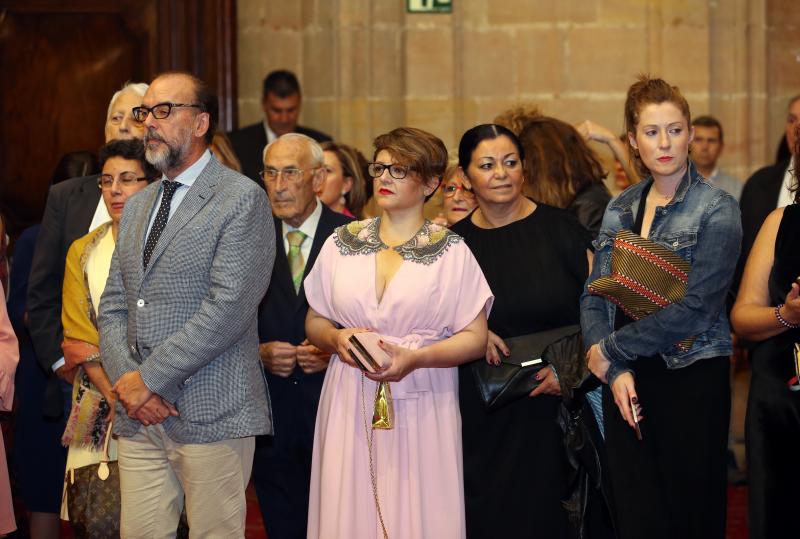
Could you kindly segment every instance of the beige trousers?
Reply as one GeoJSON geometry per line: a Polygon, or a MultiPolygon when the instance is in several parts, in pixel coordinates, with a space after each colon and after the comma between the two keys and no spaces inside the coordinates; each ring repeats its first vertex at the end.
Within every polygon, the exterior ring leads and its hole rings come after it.
{"type": "Polygon", "coordinates": [[[143,427],[132,437],[120,437],[118,447],[121,493],[121,539],[163,539],[175,537],[178,521],[185,501],[191,538],[244,538],[246,511],[245,489],[251,474],[255,445],[254,437],[226,440],[204,444],[179,444],[169,438],[161,425],[143,427]]]}

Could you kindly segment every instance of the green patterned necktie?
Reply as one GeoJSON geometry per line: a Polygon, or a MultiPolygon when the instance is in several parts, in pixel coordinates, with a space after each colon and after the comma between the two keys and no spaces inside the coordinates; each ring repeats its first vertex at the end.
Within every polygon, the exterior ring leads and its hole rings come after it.
{"type": "Polygon", "coordinates": [[[288,261],[296,294],[300,288],[304,271],[305,263],[301,250],[301,245],[308,236],[298,229],[287,233],[287,237],[289,245],[288,261]]]}

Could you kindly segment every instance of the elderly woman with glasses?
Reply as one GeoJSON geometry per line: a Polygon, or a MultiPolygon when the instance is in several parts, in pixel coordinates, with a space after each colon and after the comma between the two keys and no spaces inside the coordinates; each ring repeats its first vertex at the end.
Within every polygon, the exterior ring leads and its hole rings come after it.
{"type": "MultiPolygon", "coordinates": [[[[100,149],[99,159],[102,171],[97,184],[111,220],[75,241],[68,250],[63,289],[62,316],[64,339],[62,346],[65,358],[80,366],[73,382],[72,408],[62,442],[69,447],[66,467],[68,477],[70,471],[100,461],[106,431],[113,417],[115,398],[111,390],[111,384],[100,362],[97,316],[100,299],[107,279],[118,232],[119,224],[127,199],[156,178],[158,173],[145,159],[144,145],[140,139],[111,140],[100,149]]],[[[62,501],[62,519],[69,520],[66,493],[62,501]]],[[[116,443],[112,440],[109,451],[112,459],[116,460],[116,443]]]]}
{"type": "Polygon", "coordinates": [[[447,149],[437,137],[416,128],[399,128],[375,138],[374,162],[367,167],[382,216],[341,226],[325,243],[304,285],[310,306],[305,329],[311,343],[333,354],[326,375],[318,410],[312,465],[308,528],[308,538],[395,537],[465,537],[460,421],[456,365],[483,354],[487,337],[486,319],[493,297],[472,254],[458,235],[423,218],[423,202],[436,191],[447,162],[447,149]],[[351,352],[361,344],[380,364],[369,373],[358,369],[366,354],[351,352]]]}
{"type": "Polygon", "coordinates": [[[462,173],[459,169],[458,164],[454,163],[448,167],[445,173],[441,188],[443,199],[443,216],[446,221],[448,228],[458,222],[468,215],[476,208],[477,204],[474,193],[469,189],[464,186],[462,173]]]}

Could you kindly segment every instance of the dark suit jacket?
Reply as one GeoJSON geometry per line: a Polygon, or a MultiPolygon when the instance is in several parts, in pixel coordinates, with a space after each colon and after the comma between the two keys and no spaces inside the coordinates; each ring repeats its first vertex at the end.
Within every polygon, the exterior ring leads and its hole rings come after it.
{"type": "MultiPolygon", "coordinates": [[[[267,143],[263,122],[259,122],[232,132],[228,134],[234,150],[241,163],[243,174],[257,182],[260,186],[264,187],[258,173],[263,169],[263,150],[267,143]]],[[[324,133],[297,125],[296,132],[310,137],[318,142],[331,141],[331,137],[324,133]]]]}
{"type": "Polygon", "coordinates": [[[748,180],[743,188],[740,200],[743,236],[741,253],[734,280],[732,290],[737,290],[742,276],[745,263],[760,228],[767,216],[776,208],[782,183],[789,161],[787,160],[780,163],[765,167],[755,172],[748,180]]]}
{"type": "MultiPolygon", "coordinates": [[[[54,363],[63,356],[61,345],[63,334],[61,322],[62,291],[66,254],[73,241],[87,233],[98,204],[101,194],[97,186],[98,175],[69,179],[54,186],[50,190],[35,249],[29,280],[27,302],[29,329],[38,360],[42,368],[49,374],[54,363]]],[[[62,397],[54,376],[53,381],[47,389],[44,406],[46,415],[57,417],[62,413],[62,397]]]]}
{"type": "MultiPolygon", "coordinates": [[[[259,308],[259,341],[263,343],[273,341],[282,341],[297,345],[305,339],[304,324],[308,306],[302,284],[299,293],[295,294],[282,234],[282,222],[275,217],[276,253],[272,279],[259,308]]],[[[304,394],[310,407],[314,409],[314,417],[324,377],[324,371],[307,376],[298,365],[289,378],[283,378],[267,373],[268,384],[273,405],[273,412],[276,416],[281,413],[281,397],[290,386],[302,381],[304,394]]],[[[331,235],[335,228],[352,220],[348,217],[335,212],[323,205],[320,218],[311,248],[310,254],[305,266],[304,278],[311,269],[324,242],[331,235]]]]}

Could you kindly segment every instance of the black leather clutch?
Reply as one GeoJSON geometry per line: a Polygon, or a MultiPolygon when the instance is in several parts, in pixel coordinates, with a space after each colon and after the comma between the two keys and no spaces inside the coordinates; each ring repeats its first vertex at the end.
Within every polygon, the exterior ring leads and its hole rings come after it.
{"type": "Polygon", "coordinates": [[[527,335],[506,339],[505,343],[510,349],[510,357],[504,357],[501,353],[501,364],[497,366],[491,365],[482,359],[472,363],[471,368],[479,394],[487,411],[494,411],[520,398],[526,397],[540,383],[535,378],[536,373],[547,365],[552,364],[558,374],[562,389],[567,381],[562,378],[562,373],[575,372],[584,360],[580,325],[572,325],[527,335]]]}

